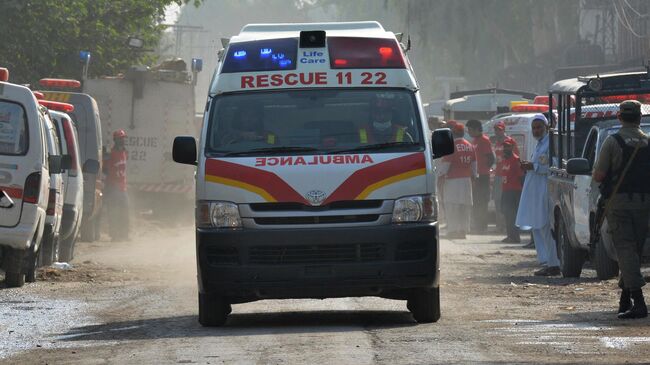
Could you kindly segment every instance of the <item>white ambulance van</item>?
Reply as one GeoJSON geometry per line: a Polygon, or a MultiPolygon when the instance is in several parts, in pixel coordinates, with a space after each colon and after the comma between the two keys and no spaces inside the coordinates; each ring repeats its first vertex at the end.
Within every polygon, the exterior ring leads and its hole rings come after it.
{"type": "Polygon", "coordinates": [[[233,304],[265,299],[375,296],[404,300],[417,322],[434,322],[440,318],[438,225],[433,158],[453,153],[453,141],[448,128],[431,133],[428,129],[415,76],[401,44],[377,22],[247,25],[222,53],[211,84],[198,150],[194,137],[176,137],[173,148],[174,161],[196,166],[196,236],[199,294],[199,322],[206,327],[223,325],[233,304]]]}
{"type": "Polygon", "coordinates": [[[0,69],[0,252],[2,269],[5,273],[5,286],[18,287],[24,284],[26,275],[33,277],[37,261],[37,254],[43,233],[49,192],[49,174],[60,168],[60,156],[49,157],[45,138],[42,119],[36,98],[28,88],[6,82],[8,78],[7,69],[0,69]]]}

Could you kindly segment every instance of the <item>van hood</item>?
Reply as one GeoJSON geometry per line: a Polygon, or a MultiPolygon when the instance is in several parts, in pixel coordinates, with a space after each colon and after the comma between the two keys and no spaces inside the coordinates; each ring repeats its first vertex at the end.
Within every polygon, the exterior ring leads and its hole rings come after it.
{"type": "Polygon", "coordinates": [[[423,194],[427,192],[425,152],[416,153],[333,155],[280,156],[225,158],[210,158],[205,161],[204,172],[204,192],[199,194],[203,199],[230,201],[236,203],[283,202],[301,203],[308,205],[325,205],[338,201],[373,199],[394,199],[409,195],[423,194]]]}

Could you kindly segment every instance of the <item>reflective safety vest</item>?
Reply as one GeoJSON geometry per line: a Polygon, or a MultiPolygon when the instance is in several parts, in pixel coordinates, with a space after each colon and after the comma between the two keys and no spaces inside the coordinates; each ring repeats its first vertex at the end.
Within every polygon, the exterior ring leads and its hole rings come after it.
{"type": "Polygon", "coordinates": [[[267,144],[274,145],[276,142],[276,138],[275,134],[266,132],[268,133],[265,134],[265,139],[267,144]]]}
{"type": "MultiPolygon", "coordinates": [[[[392,129],[392,135],[391,139],[385,142],[404,142],[404,138],[406,133],[406,128],[399,126],[393,124],[392,129]]],[[[359,141],[361,144],[376,143],[376,138],[372,133],[368,133],[369,128],[361,127],[359,130],[359,141]]]]}

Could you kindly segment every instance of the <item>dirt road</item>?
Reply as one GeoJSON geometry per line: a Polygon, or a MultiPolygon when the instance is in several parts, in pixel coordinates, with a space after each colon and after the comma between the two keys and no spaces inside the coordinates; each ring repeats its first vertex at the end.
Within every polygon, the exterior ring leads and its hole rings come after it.
{"type": "Polygon", "coordinates": [[[530,275],[535,268],[534,251],[498,242],[498,236],[474,236],[462,241],[442,240],[442,320],[436,324],[416,325],[403,302],[373,298],[314,300],[266,301],[235,305],[226,328],[204,329],[196,321],[197,308],[193,232],[192,227],[164,228],[145,223],[140,229],[149,233],[134,236],[131,242],[80,243],[73,270],[42,270],[40,282],[17,289],[0,289],[0,363],[19,364],[189,363],[206,364],[294,364],[303,363],[338,364],[526,363],[629,363],[650,361],[650,320],[627,322],[616,320],[613,312],[617,303],[615,281],[597,282],[593,269],[586,269],[582,280],[536,278],[530,275]]]}

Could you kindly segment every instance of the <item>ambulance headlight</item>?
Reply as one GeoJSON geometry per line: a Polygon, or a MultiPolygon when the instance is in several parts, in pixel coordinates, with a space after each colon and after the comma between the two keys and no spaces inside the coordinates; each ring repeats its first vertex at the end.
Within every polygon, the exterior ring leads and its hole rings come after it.
{"type": "Polygon", "coordinates": [[[198,227],[209,228],[240,228],[242,225],[241,219],[237,205],[231,202],[213,201],[199,201],[197,204],[197,217],[196,221],[198,227]]]}
{"type": "Polygon", "coordinates": [[[394,206],[392,217],[392,223],[398,223],[425,222],[432,222],[437,220],[437,200],[435,195],[430,194],[428,195],[424,195],[404,197],[396,200],[394,206]]]}

